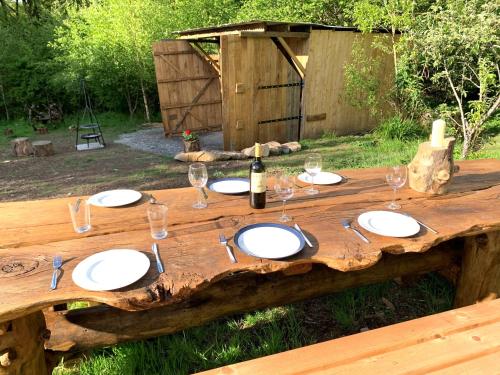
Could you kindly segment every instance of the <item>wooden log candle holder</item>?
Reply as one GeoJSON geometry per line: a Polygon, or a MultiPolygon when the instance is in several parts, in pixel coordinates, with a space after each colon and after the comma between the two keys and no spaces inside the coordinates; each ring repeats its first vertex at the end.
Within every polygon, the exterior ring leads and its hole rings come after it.
{"type": "Polygon", "coordinates": [[[444,138],[443,147],[432,147],[430,142],[424,142],[420,144],[416,155],[408,166],[408,176],[409,186],[416,191],[436,195],[445,194],[452,179],[453,175],[458,169],[454,167],[453,156],[455,137],[444,138]]]}

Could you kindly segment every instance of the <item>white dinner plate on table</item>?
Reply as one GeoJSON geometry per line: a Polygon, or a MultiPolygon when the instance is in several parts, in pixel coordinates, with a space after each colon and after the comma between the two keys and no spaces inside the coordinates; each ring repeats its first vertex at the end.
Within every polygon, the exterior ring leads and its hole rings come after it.
{"type": "Polygon", "coordinates": [[[240,194],[244,193],[249,192],[250,188],[250,184],[249,179],[245,178],[222,178],[213,181],[209,183],[208,188],[212,191],[223,194],[240,194]]]}
{"type": "Polygon", "coordinates": [[[399,213],[387,211],[370,211],[362,214],[358,217],[358,222],[361,227],[371,232],[382,236],[395,237],[408,237],[417,234],[420,230],[420,226],[416,220],[408,216],[399,213]]]}
{"type": "MultiPolygon", "coordinates": [[[[320,172],[320,173],[314,176],[314,184],[321,185],[329,185],[338,183],[342,181],[342,176],[339,175],[334,173],[328,172],[320,172]]],[[[304,172],[298,176],[298,179],[303,182],[306,183],[310,184],[311,182],[311,177],[308,173],[304,172]]]]}
{"type": "Polygon", "coordinates": [[[234,242],[240,250],[249,255],[261,258],[276,259],[285,258],[296,254],[302,250],[304,246],[304,240],[301,234],[295,229],[282,224],[268,223],[260,223],[246,226],[240,229],[234,236],[234,242]]]}
{"type": "Polygon", "coordinates": [[[88,200],[89,203],[95,206],[102,207],[117,207],[127,205],[135,202],[141,199],[142,195],[140,192],[134,190],[124,189],[119,189],[115,190],[112,190],[101,192],[90,197],[88,200]]]}
{"type": "Polygon", "coordinates": [[[104,291],[118,289],[129,285],[144,277],[150,266],[150,261],[146,255],[136,250],[126,249],[113,249],[94,254],[81,261],[75,268],[72,274],[72,278],[75,284],[84,289],[95,291],[104,291]]]}

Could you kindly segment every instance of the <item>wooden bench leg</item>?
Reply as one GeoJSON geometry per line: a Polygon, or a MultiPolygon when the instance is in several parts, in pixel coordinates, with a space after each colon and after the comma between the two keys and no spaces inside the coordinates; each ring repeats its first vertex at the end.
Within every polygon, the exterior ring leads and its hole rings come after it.
{"type": "Polygon", "coordinates": [[[456,294],[454,304],[455,308],[473,304],[484,299],[493,298],[498,298],[500,295],[500,231],[497,231],[464,238],[465,239],[464,251],[462,261],[462,269],[458,280],[456,294]]]}
{"type": "Polygon", "coordinates": [[[44,342],[48,337],[48,332],[46,329],[44,316],[42,312],[37,312],[8,322],[0,323],[0,375],[18,375],[27,374],[48,375],[48,371],[45,359],[44,342]]]}

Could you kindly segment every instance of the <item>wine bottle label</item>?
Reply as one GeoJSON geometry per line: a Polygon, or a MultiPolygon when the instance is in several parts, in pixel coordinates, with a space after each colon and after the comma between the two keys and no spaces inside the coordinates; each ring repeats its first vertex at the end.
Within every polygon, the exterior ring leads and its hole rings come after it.
{"type": "Polygon", "coordinates": [[[256,193],[261,193],[266,191],[266,174],[265,172],[263,173],[251,173],[251,192],[256,193]]]}

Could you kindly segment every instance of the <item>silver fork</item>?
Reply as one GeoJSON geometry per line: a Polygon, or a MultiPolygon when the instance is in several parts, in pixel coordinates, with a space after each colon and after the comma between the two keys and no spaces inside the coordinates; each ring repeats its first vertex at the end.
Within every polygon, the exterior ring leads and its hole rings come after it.
{"type": "Polygon", "coordinates": [[[357,229],[353,228],[348,220],[344,219],[343,221],[342,219],[342,226],[347,230],[351,230],[360,238],[361,238],[364,242],[369,243],[371,242],[360,232],[357,229]]]}
{"type": "Polygon", "coordinates": [[[60,256],[55,256],[53,260],[53,273],[51,283],[51,287],[49,287],[53,290],[56,289],[57,285],[57,280],[59,272],[59,270],[62,265],[62,257],[60,256]]]}
{"type": "Polygon", "coordinates": [[[219,240],[221,245],[225,246],[227,252],[230,259],[232,263],[237,263],[237,261],[235,257],[227,243],[227,240],[223,234],[219,234],[219,240]]]}

